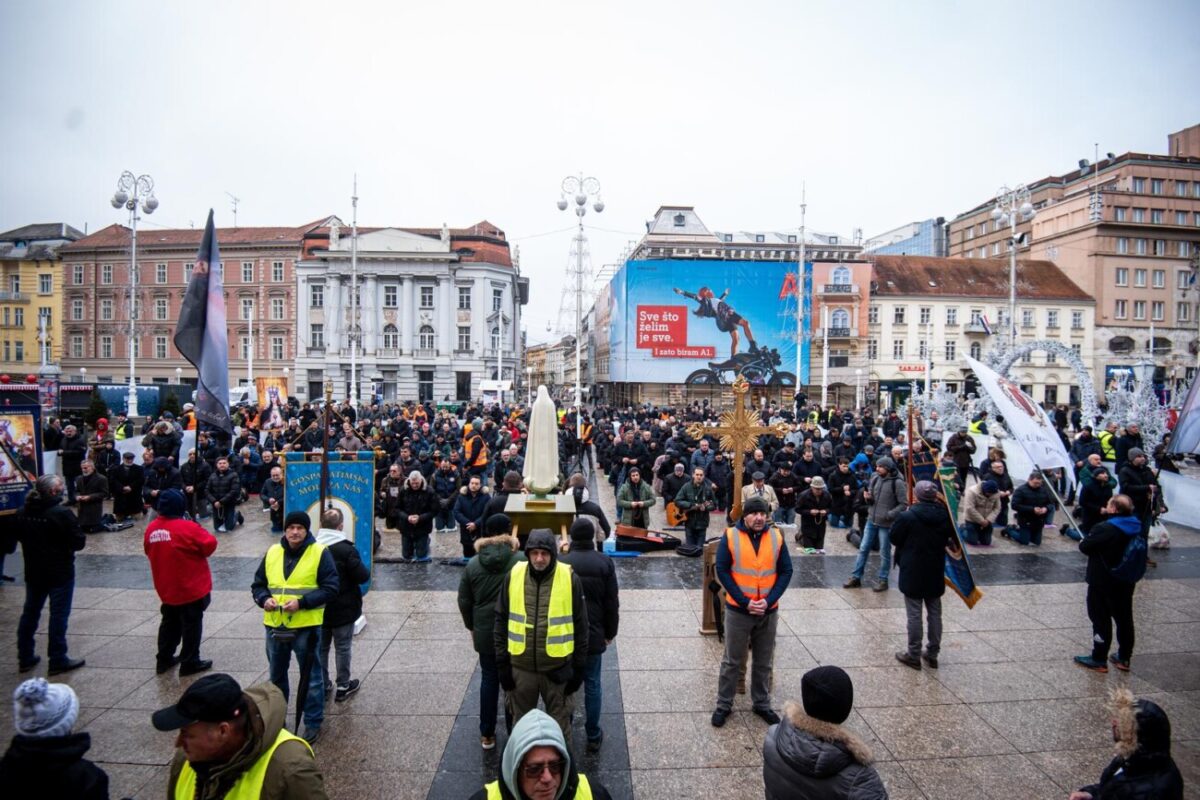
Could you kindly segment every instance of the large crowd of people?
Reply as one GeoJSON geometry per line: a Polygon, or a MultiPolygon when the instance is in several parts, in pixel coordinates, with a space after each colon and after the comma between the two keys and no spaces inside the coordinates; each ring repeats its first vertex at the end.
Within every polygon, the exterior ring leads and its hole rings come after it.
{"type": "MultiPolygon", "coordinates": [[[[1094,630],[1091,652],[1074,660],[1087,670],[1130,669],[1134,646],[1133,588],[1148,563],[1144,542],[1164,505],[1156,474],[1176,467],[1161,442],[1143,442],[1136,423],[1095,431],[1077,415],[1058,408],[1054,421],[1074,464],[1074,478],[1054,471],[1009,475],[1003,422],[980,414],[948,431],[934,413],[909,422],[893,411],[807,407],[798,397],[795,405],[764,404],[763,420],[786,427],[786,435],[763,434],[738,462],[714,434],[695,436],[693,424],[716,426],[718,410],[702,402],[676,408],[594,406],[577,419],[570,408],[557,412],[562,486],[577,510],[568,553],[548,530],[518,531],[505,513],[509,496],[520,493],[530,413],[523,405],[406,403],[331,407],[293,402],[266,415],[236,408],[234,435],[198,429],[192,408],[147,421],[140,432],[120,413],[98,421],[90,433],[52,419],[43,434],[45,449],[59,453],[60,473],[39,477],[21,512],[3,528],[10,553],[18,542],[24,555],[26,600],[18,629],[18,668],[25,673],[38,667],[34,636],[45,603],[50,604],[48,676],[85,666],[69,654],[67,635],[76,555],[92,536],[134,520],[144,522],[144,548],[162,612],[155,661],[157,672],[208,673],[152,720],[156,729],[178,732],[169,796],[325,796],[312,755],[328,702],[348,702],[361,687],[351,670],[354,626],[363,609],[359,585],[370,577],[335,508],[316,519],[284,507],[285,459],[328,450],[368,453],[375,463],[374,505],[380,527],[399,539],[401,563],[432,563],[431,535],[455,532],[462,554],[442,564],[462,569],[458,603],[481,665],[479,745],[495,749],[501,689],[507,740],[497,781],[482,788],[477,798],[608,797],[596,777],[582,774],[573,758],[571,722],[582,687],[587,752],[602,747],[600,663],[619,628],[619,570],[597,545],[615,534],[590,485],[609,486],[620,525],[681,530],[692,555],[714,534],[717,579],[724,591],[724,655],[717,678],[712,726],[724,726],[740,682],[748,675],[753,712],[767,722],[764,773],[767,797],[886,797],[866,746],[841,726],[850,713],[854,687],[845,671],[826,665],[804,676],[802,701],[775,712],[770,697],[778,603],[792,580],[792,555],[820,557],[832,528],[857,546],[859,554],[843,588],[862,588],[873,552],[879,553],[873,591],[889,592],[893,559],[907,610],[908,645],[894,657],[913,669],[937,669],[942,633],[943,558],[963,545],[990,548],[994,533],[1020,546],[1038,547],[1047,530],[1077,539],[1088,560],[1086,605],[1094,630]],[[203,617],[213,590],[207,560],[250,513],[264,514],[280,538],[268,546],[246,586],[262,613],[269,683],[243,688],[201,656],[203,617]],[[938,466],[949,467],[961,499],[959,520],[948,516],[938,466]],[[295,721],[286,720],[292,655],[299,667],[295,721]],[[185,431],[195,431],[194,446],[184,449],[185,431]]],[[[1161,734],[1120,752],[1121,766],[1101,777],[1106,798],[1112,784],[1143,776],[1171,797],[1178,779],[1161,734]]],[[[107,797],[95,767],[85,767],[86,743],[64,718],[52,735],[72,740],[75,767],[60,774],[83,797],[107,797]]],[[[18,689],[19,703],[70,705],[58,685],[36,679],[18,689]]],[[[0,764],[0,776],[21,775],[32,744],[19,735],[0,764]]],[[[1156,725],[1162,709],[1142,700],[1133,727],[1156,725]]]]}

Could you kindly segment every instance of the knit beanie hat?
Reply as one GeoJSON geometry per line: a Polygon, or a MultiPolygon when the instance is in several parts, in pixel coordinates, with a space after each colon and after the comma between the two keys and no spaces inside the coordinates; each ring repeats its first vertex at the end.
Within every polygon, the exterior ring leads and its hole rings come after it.
{"type": "Polygon", "coordinates": [[[1143,457],[1146,455],[1143,449],[1135,447],[1128,449],[1127,457],[1130,462],[1135,458],[1140,456],[1143,457]]]}
{"type": "Polygon", "coordinates": [[[73,689],[66,684],[48,683],[43,677],[24,681],[14,692],[14,726],[18,734],[33,737],[52,737],[69,735],[78,715],[79,702],[73,689]]]}
{"type": "Polygon", "coordinates": [[[311,531],[311,519],[308,514],[302,511],[295,511],[288,513],[284,521],[284,529],[294,524],[303,525],[305,529],[311,531]]]}
{"type": "Polygon", "coordinates": [[[920,481],[915,485],[914,492],[918,500],[924,502],[930,502],[934,501],[940,496],[937,487],[931,481],[920,481]]]}
{"type": "Polygon", "coordinates": [[[510,533],[512,529],[512,524],[511,520],[506,514],[500,513],[489,515],[485,523],[485,531],[488,536],[493,536],[510,533]]]}
{"type": "Polygon", "coordinates": [[[805,673],[801,681],[801,694],[804,711],[812,718],[840,725],[849,717],[853,704],[853,685],[850,677],[844,670],[836,666],[828,665],[813,669],[805,673]]]}
{"type": "Polygon", "coordinates": [[[181,518],[184,514],[186,505],[183,493],[177,489],[168,489],[160,494],[157,505],[157,509],[160,515],[171,518],[181,518]]]}
{"type": "Polygon", "coordinates": [[[998,485],[995,481],[989,480],[984,480],[981,485],[981,490],[983,494],[989,496],[998,493],[998,485]]]}
{"type": "Polygon", "coordinates": [[[593,518],[589,515],[582,515],[575,520],[571,525],[569,534],[572,541],[577,540],[587,541],[594,540],[596,533],[596,524],[593,518]]]}
{"type": "Polygon", "coordinates": [[[742,513],[743,517],[753,513],[770,513],[770,507],[768,502],[764,498],[757,496],[752,496],[742,504],[742,513]]]}

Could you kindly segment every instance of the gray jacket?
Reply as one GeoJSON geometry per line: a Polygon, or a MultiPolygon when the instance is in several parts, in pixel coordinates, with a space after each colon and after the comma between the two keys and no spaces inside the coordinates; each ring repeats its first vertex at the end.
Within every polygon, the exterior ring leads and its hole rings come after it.
{"type": "Polygon", "coordinates": [[[797,703],[787,702],[781,722],[769,728],[763,750],[763,773],[766,800],[782,800],[794,798],[817,798],[833,800],[886,800],[888,794],[880,777],[872,765],[872,754],[864,742],[844,727],[809,717],[797,703]]]}
{"type": "Polygon", "coordinates": [[[869,515],[869,521],[880,527],[890,527],[896,519],[907,507],[907,486],[904,480],[898,473],[891,459],[883,456],[876,462],[876,466],[889,466],[889,471],[887,477],[880,477],[877,472],[870,480],[869,489],[871,495],[869,515]]]}

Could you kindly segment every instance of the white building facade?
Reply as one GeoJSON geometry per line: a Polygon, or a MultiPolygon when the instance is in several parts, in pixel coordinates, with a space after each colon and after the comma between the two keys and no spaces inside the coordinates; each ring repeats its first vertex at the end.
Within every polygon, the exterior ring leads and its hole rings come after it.
{"type": "Polygon", "coordinates": [[[296,385],[298,395],[303,401],[323,396],[325,381],[332,381],[335,400],[350,395],[351,351],[357,336],[360,342],[356,360],[361,399],[367,403],[373,395],[385,401],[459,402],[481,398],[481,380],[513,380],[522,363],[519,308],[528,301],[528,283],[511,257],[503,232],[486,221],[470,228],[437,230],[388,228],[359,231],[357,247],[358,311],[352,309],[352,242],[346,231],[332,227],[328,249],[312,251],[295,266],[298,279],[296,385]]]}

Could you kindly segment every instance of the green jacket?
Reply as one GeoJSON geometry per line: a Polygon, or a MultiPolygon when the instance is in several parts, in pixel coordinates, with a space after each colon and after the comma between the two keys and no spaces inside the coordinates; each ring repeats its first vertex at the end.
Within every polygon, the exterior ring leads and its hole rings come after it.
{"type": "MultiPolygon", "coordinates": [[[[244,689],[244,694],[250,701],[249,720],[251,731],[249,743],[228,764],[198,772],[196,800],[219,800],[227,794],[239,777],[251,767],[275,740],[285,723],[287,703],[279,689],[269,682],[244,689]]],[[[274,752],[264,778],[261,800],[327,800],[323,779],[313,756],[303,742],[289,741],[280,745],[274,752]]],[[[177,750],[170,767],[167,798],[174,797],[176,784],[185,759],[182,750],[177,750]]]]}
{"type": "Polygon", "coordinates": [[[704,479],[698,487],[694,481],[690,480],[682,486],[674,499],[675,504],[678,509],[686,513],[686,529],[691,530],[707,530],[710,512],[715,506],[715,496],[710,482],[704,479]],[[707,508],[697,508],[705,503],[709,504],[707,508]]]}
{"type": "Polygon", "coordinates": [[[616,503],[619,515],[619,522],[626,524],[632,524],[634,510],[631,505],[633,501],[641,501],[645,503],[644,507],[648,520],[649,510],[654,505],[655,497],[652,487],[646,481],[641,480],[638,485],[638,494],[634,495],[634,485],[628,481],[622,484],[617,494],[616,503]]]}
{"type": "Polygon", "coordinates": [[[479,538],[475,543],[476,554],[465,567],[458,589],[458,603],[465,627],[472,632],[474,648],[477,653],[492,653],[494,647],[492,638],[495,618],[495,601],[508,577],[511,567],[519,561],[525,560],[525,556],[517,551],[519,546],[518,539],[510,534],[479,538]]]}

